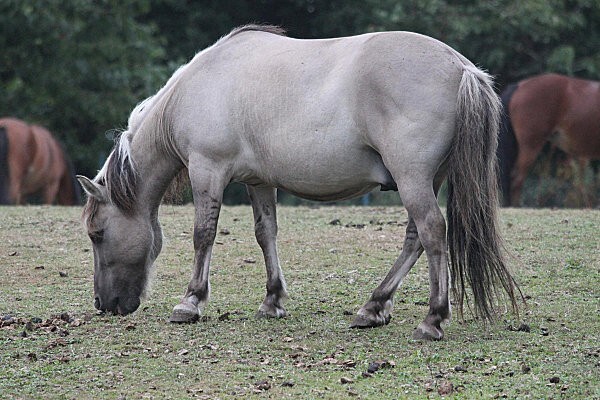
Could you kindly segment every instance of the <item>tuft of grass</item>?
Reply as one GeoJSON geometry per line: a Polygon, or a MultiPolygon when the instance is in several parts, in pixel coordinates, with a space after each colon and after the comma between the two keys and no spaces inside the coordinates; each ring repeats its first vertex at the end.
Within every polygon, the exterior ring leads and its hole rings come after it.
{"type": "Polygon", "coordinates": [[[388,326],[367,330],[349,330],[352,315],[368,298],[400,252],[408,214],[401,207],[279,207],[279,253],[291,296],[286,305],[290,317],[276,321],[253,318],[265,292],[265,273],[260,250],[254,239],[250,207],[223,207],[219,229],[230,234],[219,234],[214,249],[211,272],[212,296],[201,322],[190,325],[171,325],[167,321],[191,277],[193,210],[190,206],[162,206],[161,215],[166,241],[157,263],[152,295],[135,314],[125,317],[98,315],[93,308],[93,266],[91,246],[79,222],[80,208],[41,207],[0,207],[0,319],[0,392],[3,398],[240,398],[422,398],[442,396],[452,398],[599,398],[600,314],[600,211],[502,209],[502,224],[506,242],[513,255],[513,270],[529,303],[518,321],[511,313],[487,328],[474,320],[452,321],[442,342],[428,343],[411,341],[411,332],[426,314],[429,289],[425,256],[419,261],[396,294],[393,318],[388,326]]]}

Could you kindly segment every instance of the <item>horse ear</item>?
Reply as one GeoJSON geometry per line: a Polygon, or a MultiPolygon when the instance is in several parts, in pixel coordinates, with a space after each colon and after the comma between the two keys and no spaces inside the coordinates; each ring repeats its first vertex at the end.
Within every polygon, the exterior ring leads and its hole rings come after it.
{"type": "Polygon", "coordinates": [[[103,186],[93,181],[86,177],[81,175],[76,175],[77,179],[85,192],[89,196],[94,198],[99,201],[103,202],[107,202],[108,197],[106,193],[106,188],[103,186]]]}

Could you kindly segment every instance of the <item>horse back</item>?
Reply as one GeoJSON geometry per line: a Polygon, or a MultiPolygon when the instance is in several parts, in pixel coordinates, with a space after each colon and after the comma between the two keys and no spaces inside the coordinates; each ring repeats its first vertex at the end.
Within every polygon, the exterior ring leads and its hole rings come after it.
{"type": "Polygon", "coordinates": [[[446,45],[431,38],[408,32],[375,33],[343,38],[310,40],[293,39],[261,32],[246,32],[200,54],[178,76],[179,84],[173,85],[172,107],[163,107],[173,122],[178,141],[185,144],[180,149],[183,159],[189,159],[189,153],[199,154],[205,159],[235,160],[236,167],[260,176],[233,176],[243,182],[265,182],[297,194],[309,191],[319,182],[326,182],[336,196],[346,187],[357,181],[386,185],[393,183],[384,163],[404,159],[419,163],[424,160],[414,158],[449,152],[458,87],[467,61],[446,45]],[[298,179],[300,171],[311,179],[298,179]],[[423,152],[425,146],[432,151],[423,152]]]}

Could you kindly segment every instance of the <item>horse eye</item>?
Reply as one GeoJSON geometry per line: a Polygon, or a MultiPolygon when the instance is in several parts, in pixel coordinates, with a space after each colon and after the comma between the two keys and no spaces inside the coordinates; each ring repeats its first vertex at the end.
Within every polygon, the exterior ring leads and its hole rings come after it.
{"type": "Polygon", "coordinates": [[[97,231],[91,232],[89,233],[90,241],[91,239],[92,243],[97,244],[101,243],[104,237],[104,230],[99,230],[101,231],[97,231]]]}

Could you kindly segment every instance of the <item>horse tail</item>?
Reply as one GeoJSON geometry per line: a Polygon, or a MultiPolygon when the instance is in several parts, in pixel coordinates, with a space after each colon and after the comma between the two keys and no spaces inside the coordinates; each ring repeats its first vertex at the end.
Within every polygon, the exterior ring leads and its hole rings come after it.
{"type": "Polygon", "coordinates": [[[502,91],[501,96],[502,107],[503,111],[501,115],[500,130],[499,130],[497,154],[499,166],[499,182],[502,194],[502,206],[510,206],[511,202],[511,175],[518,153],[518,147],[514,131],[510,117],[509,106],[511,100],[514,93],[518,89],[518,84],[511,84],[502,91]]]}
{"type": "Polygon", "coordinates": [[[9,151],[8,135],[5,127],[0,126],[0,204],[10,204],[9,193],[9,181],[10,177],[9,172],[8,151],[9,151]]]}
{"type": "Polygon", "coordinates": [[[495,305],[502,296],[500,288],[504,289],[510,301],[513,311],[518,312],[516,296],[520,291],[507,266],[504,257],[504,248],[499,230],[498,211],[497,162],[496,158],[497,138],[501,108],[500,101],[493,88],[492,77],[472,66],[465,66],[459,88],[457,102],[456,132],[452,146],[448,171],[448,198],[447,207],[448,229],[448,241],[452,278],[452,287],[460,316],[467,296],[465,286],[470,285],[474,297],[475,315],[487,320],[493,319],[495,305]]]}

